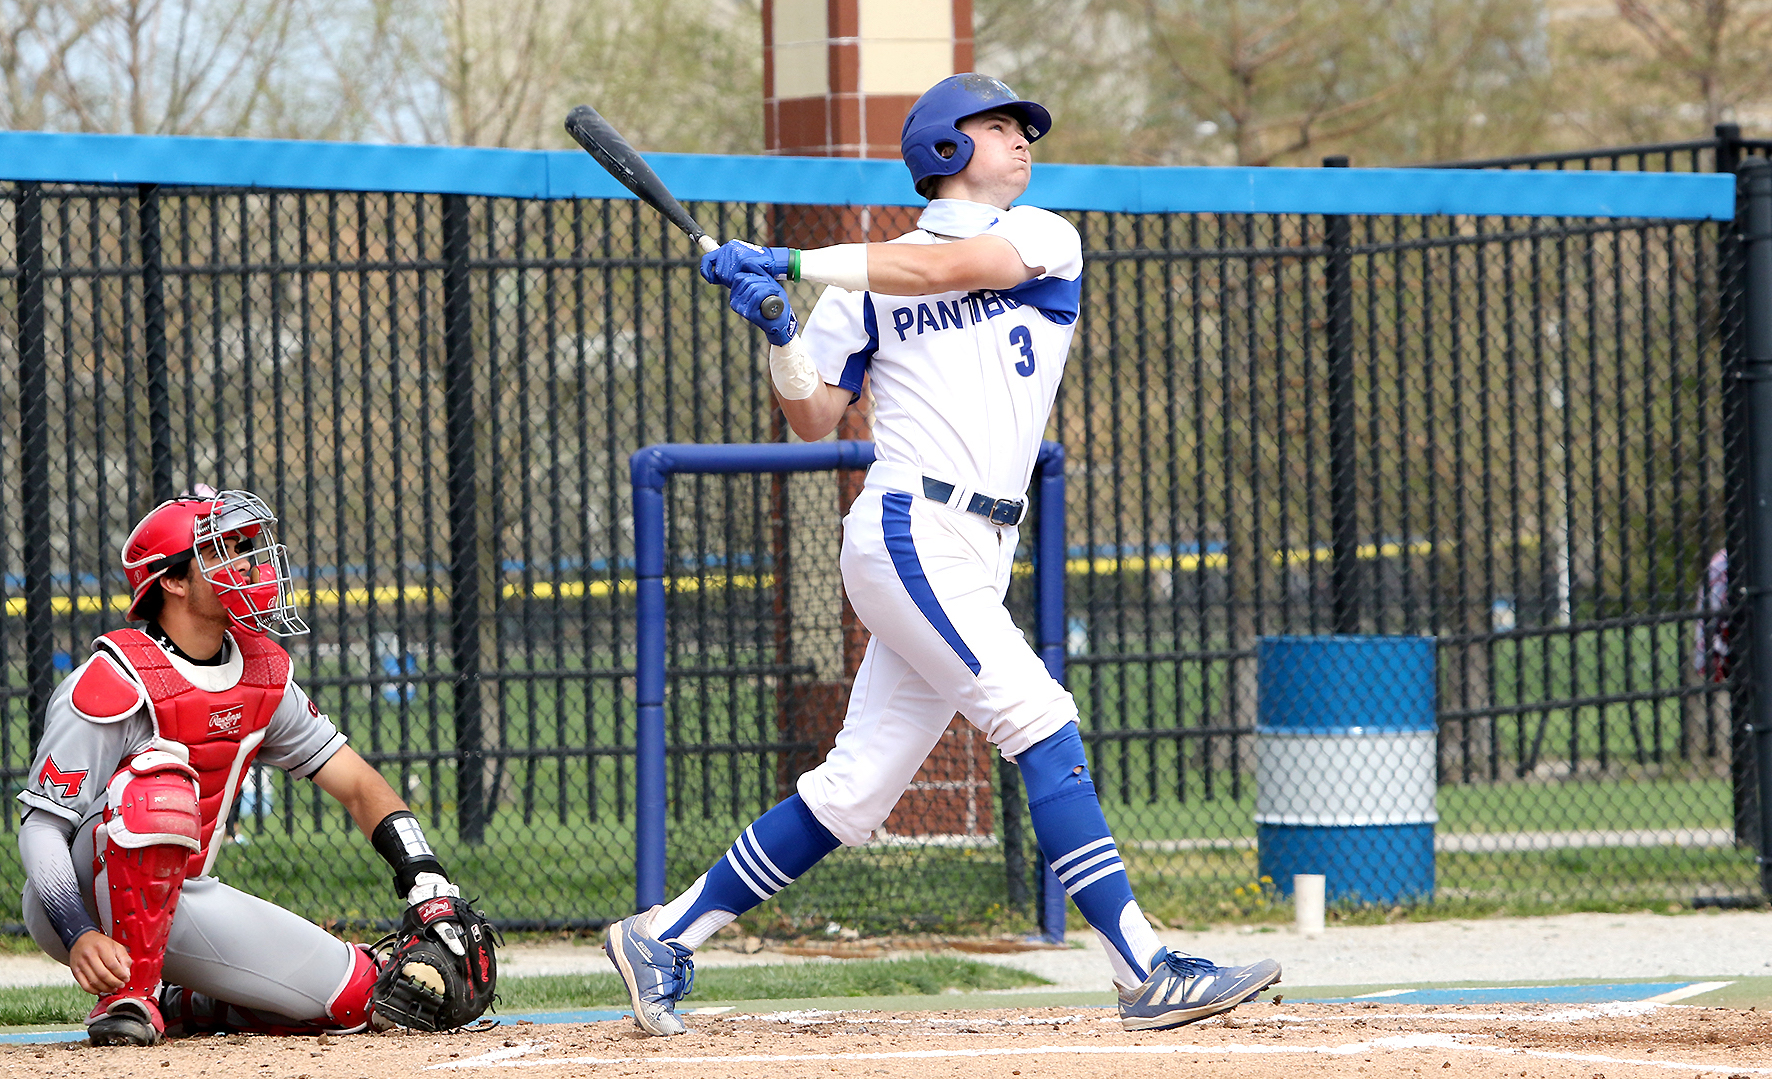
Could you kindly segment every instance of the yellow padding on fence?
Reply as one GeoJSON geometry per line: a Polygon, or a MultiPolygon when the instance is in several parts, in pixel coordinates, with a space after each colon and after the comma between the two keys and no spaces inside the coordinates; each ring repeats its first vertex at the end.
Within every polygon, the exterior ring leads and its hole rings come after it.
{"type": "MultiPolygon", "coordinates": [[[[295,590],[295,602],[299,608],[386,606],[402,601],[415,604],[429,601],[448,603],[448,589],[419,584],[415,585],[349,589],[295,590]]],[[[637,587],[632,579],[614,581],[537,582],[527,590],[530,599],[604,598],[613,595],[633,595],[637,587]]],[[[50,609],[54,614],[125,612],[130,598],[126,593],[108,596],[53,596],[50,609]]],[[[666,578],[668,592],[679,593],[721,588],[760,588],[774,585],[773,575],[742,575],[729,578],[700,579],[688,577],[666,578]]],[[[3,606],[7,617],[21,617],[29,610],[25,597],[10,597],[3,606]]],[[[508,584],[501,590],[504,599],[524,598],[524,585],[508,584]]]]}
{"type": "MultiPolygon", "coordinates": [[[[386,606],[396,603],[448,602],[447,588],[422,584],[368,588],[297,590],[294,597],[299,608],[386,606]]],[[[1186,573],[1227,567],[1228,559],[1222,551],[1171,556],[1101,557],[1067,559],[1067,575],[1132,573],[1165,571],[1186,573]]],[[[538,600],[596,598],[634,594],[637,588],[633,579],[583,581],[539,582],[527,587],[527,598],[538,600]]],[[[776,580],[771,574],[703,578],[680,576],[666,578],[667,592],[683,593],[726,588],[771,588],[776,580]]],[[[52,596],[52,610],[54,614],[122,612],[128,608],[129,596],[121,594],[108,596],[52,596]]],[[[1425,540],[1408,544],[1392,543],[1359,545],[1355,556],[1361,560],[1431,554],[1434,546],[1425,540]]],[[[1269,558],[1274,566],[1294,566],[1330,560],[1333,550],[1320,546],[1276,552],[1269,558]]],[[[5,600],[4,611],[8,617],[22,617],[29,607],[25,598],[14,596],[5,600]]],[[[525,598],[525,585],[505,584],[501,596],[507,600],[525,598]]],[[[1032,564],[1019,562],[1012,570],[1018,577],[1033,573],[1032,564]]]]}
{"type": "MultiPolygon", "coordinates": [[[[1157,571],[1194,572],[1203,569],[1224,569],[1228,564],[1228,556],[1222,551],[1171,556],[1102,557],[1069,559],[1066,564],[1067,574],[1077,575],[1092,573],[1098,575],[1157,571]]],[[[1363,560],[1398,557],[1404,555],[1429,555],[1434,550],[1430,541],[1417,541],[1409,544],[1393,543],[1360,545],[1356,547],[1356,558],[1363,560]]],[[[1314,548],[1296,548],[1272,553],[1269,561],[1276,566],[1293,566],[1331,560],[1334,554],[1331,547],[1319,546],[1314,548]]],[[[1031,573],[1033,568],[1025,563],[1019,563],[1014,567],[1017,574],[1031,573]]]]}
{"type": "MultiPolygon", "coordinates": [[[[94,613],[110,610],[120,613],[127,610],[130,597],[126,595],[110,596],[81,596],[77,597],[57,596],[52,597],[51,605],[53,613],[64,614],[73,612],[94,613]]],[[[11,597],[5,601],[5,614],[10,617],[21,617],[28,611],[27,601],[22,597],[11,597]]]]}
{"type": "MultiPolygon", "coordinates": [[[[1418,541],[1412,544],[1389,543],[1381,545],[1368,544],[1356,546],[1356,559],[1367,560],[1379,557],[1397,557],[1401,555],[1426,555],[1432,553],[1432,543],[1425,541],[1418,541]]],[[[1273,564],[1290,566],[1330,560],[1333,556],[1333,549],[1324,545],[1309,549],[1295,549],[1285,552],[1278,552],[1272,557],[1273,564]]]]}

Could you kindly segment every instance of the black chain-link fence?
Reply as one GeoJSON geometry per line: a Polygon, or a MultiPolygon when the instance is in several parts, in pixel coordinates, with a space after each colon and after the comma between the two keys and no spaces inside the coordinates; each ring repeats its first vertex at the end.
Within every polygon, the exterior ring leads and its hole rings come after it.
{"type": "MultiPolygon", "coordinates": [[[[1639,219],[1072,213],[1086,247],[1083,317],[1049,436],[1068,450],[1067,663],[1097,784],[1142,901],[1161,918],[1192,922],[1268,906],[1257,827],[1294,827],[1256,789],[1279,735],[1258,735],[1258,639],[1333,634],[1436,636],[1434,901],[1519,908],[1756,897],[1754,779],[1741,743],[1742,665],[1721,672],[1742,591],[1704,586],[1743,541],[1739,344],[1741,260],[1736,225],[1639,219]]],[[[124,606],[117,547],[152,502],[195,481],[259,491],[283,518],[312,635],[290,641],[298,680],[420,813],[444,862],[493,916],[513,925],[582,925],[625,915],[633,905],[634,570],[628,454],[653,442],[767,442],[786,438],[766,385],[765,345],[694,273],[691,246],[649,210],[627,201],[0,183],[0,562],[7,616],[0,624],[0,777],[24,783],[43,700],[124,606]]],[[[685,886],[829,744],[863,638],[835,579],[839,506],[853,473],[826,476],[678,477],[668,491],[671,646],[669,885],[685,886]]],[[[793,927],[1001,926],[1033,920],[1040,873],[1013,772],[958,727],[875,845],[839,853],[763,910],[793,927]]],[[[319,920],[379,921],[392,915],[387,873],[340,809],[309,784],[260,771],[250,777],[219,875],[319,920]]],[[[901,232],[912,212],[704,203],[690,208],[712,233],[810,246],[901,232]]],[[[1697,170],[1730,168],[1745,144],[1720,139],[1611,163],[1697,170]]],[[[1033,576],[1020,574],[1010,604],[1031,628],[1033,576]]]]}
{"type": "Polygon", "coordinates": [[[1415,894],[1409,843],[1357,830],[1389,827],[1413,775],[1384,771],[1365,813],[1322,804],[1363,768],[1395,768],[1385,757],[1329,764],[1330,742],[1299,755],[1279,733],[1262,745],[1256,641],[1273,635],[1433,635],[1438,641],[1437,825],[1430,840],[1437,899],[1528,910],[1543,905],[1692,902],[1758,893],[1732,771],[1729,687],[1693,665],[1699,638],[1719,635],[1733,610],[1724,591],[1700,597],[1709,563],[1728,538],[1729,423],[1730,226],[1633,220],[1484,217],[1087,217],[1082,223],[1091,260],[1088,320],[1058,412],[1059,437],[1087,462],[1070,518],[1087,567],[1072,579],[1073,677],[1105,802],[1148,903],[1167,918],[1259,911],[1292,883],[1268,870],[1300,859],[1257,857],[1258,830],[1271,821],[1314,830],[1304,862],[1356,860],[1369,839],[1394,866],[1329,888],[1346,899],[1415,894]],[[1263,751],[1294,766],[1291,782],[1320,794],[1305,813],[1265,805],[1255,779],[1263,751]]]}

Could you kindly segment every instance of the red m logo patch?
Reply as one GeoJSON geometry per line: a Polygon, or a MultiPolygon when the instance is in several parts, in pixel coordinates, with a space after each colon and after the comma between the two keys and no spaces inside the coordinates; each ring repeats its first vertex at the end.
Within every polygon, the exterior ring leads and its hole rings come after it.
{"type": "Polygon", "coordinates": [[[63,788],[62,797],[71,799],[77,797],[88,773],[87,770],[82,770],[64,773],[56,765],[51,755],[46,762],[38,777],[38,781],[46,785],[55,785],[63,788]]]}

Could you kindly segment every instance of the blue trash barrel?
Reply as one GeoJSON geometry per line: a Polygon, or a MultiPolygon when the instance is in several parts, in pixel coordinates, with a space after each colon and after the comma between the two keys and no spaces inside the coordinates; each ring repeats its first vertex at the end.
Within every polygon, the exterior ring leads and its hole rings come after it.
{"type": "Polygon", "coordinates": [[[1256,742],[1256,816],[1260,872],[1289,895],[1294,874],[1322,874],[1326,879],[1326,899],[1388,904],[1432,897],[1435,881],[1433,842],[1436,813],[1435,640],[1429,637],[1318,636],[1261,638],[1258,645],[1259,711],[1256,742]]]}

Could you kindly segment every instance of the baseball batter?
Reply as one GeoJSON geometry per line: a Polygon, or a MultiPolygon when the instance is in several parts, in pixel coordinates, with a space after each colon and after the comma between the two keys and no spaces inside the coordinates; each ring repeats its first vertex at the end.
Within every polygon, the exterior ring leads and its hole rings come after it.
{"type": "Polygon", "coordinates": [[[837,846],[864,844],[886,818],[957,710],[1021,769],[1041,850],[1106,948],[1127,1029],[1170,1028],[1231,1009],[1280,979],[1277,962],[1227,968],[1164,948],[1137,905],[1089,776],[1073,698],[1047,671],[1003,606],[1031,474],[1077,323],[1082,265],[1080,236],[1066,220],[1038,208],[1013,205],[1030,182],[1030,144],[1051,129],[1048,111],[986,75],[966,74],[944,79],[915,102],[902,129],[902,153],[919,192],[930,201],[915,230],[886,244],[848,244],[802,251],[731,242],[702,259],[702,276],[731,290],[731,308],[763,329],[771,343],[771,378],[789,424],[806,441],[827,436],[867,383],[873,392],[876,462],[844,522],[841,568],[848,597],[871,636],[835,746],[825,761],[799,779],[797,792],[746,828],[728,853],[679,897],[612,926],[605,948],[629,988],[638,1025],[657,1036],[685,1030],[674,1008],[691,987],[694,950],[718,929],[782,889],[837,846]],[[765,297],[785,295],[778,278],[827,284],[802,333],[790,307],[771,320],[760,312],[765,297]]]}
{"type": "Polygon", "coordinates": [[[287,552],[274,536],[275,518],[261,500],[246,492],[205,490],[158,505],[126,539],[121,560],[133,593],[127,619],[146,623],[98,637],[93,655],[61,683],[51,700],[27,788],[22,791],[23,920],[42,951],[69,965],[78,985],[98,998],[86,1022],[94,1045],[150,1045],[172,1032],[227,1031],[294,1033],[361,1030],[375,1019],[401,1021],[447,992],[444,972],[340,940],[307,920],[216,879],[217,840],[249,767],[263,763],[311,780],[344,805],[394,870],[398,892],[459,958],[476,957],[487,927],[466,909],[407,806],[292,680],[289,654],[266,636],[306,633],[293,606],[287,552]]]}

